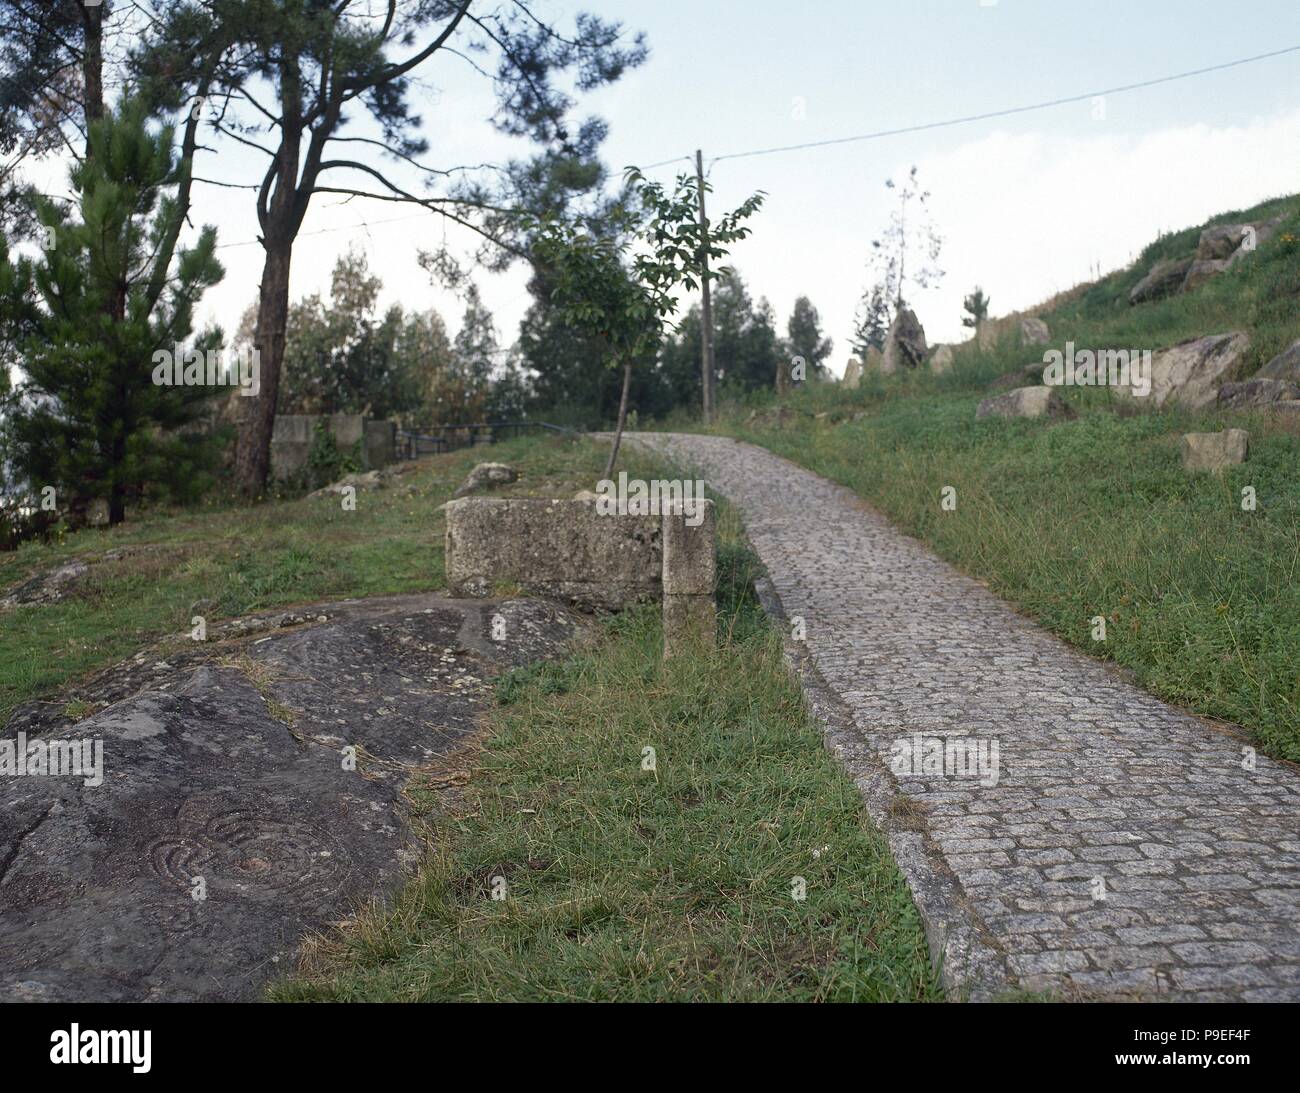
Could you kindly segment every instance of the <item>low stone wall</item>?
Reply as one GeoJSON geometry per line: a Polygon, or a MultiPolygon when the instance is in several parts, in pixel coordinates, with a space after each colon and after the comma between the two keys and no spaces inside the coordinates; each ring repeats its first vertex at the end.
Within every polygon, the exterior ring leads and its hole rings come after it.
{"type": "Polygon", "coordinates": [[[291,477],[306,468],[313,441],[316,422],[324,421],[340,451],[349,453],[360,441],[370,470],[382,467],[396,460],[396,424],[386,420],[370,419],[358,414],[337,414],[333,415],[276,415],[271,443],[271,477],[282,479],[291,477]]]}
{"type": "Polygon", "coordinates": [[[397,457],[396,423],[385,419],[364,419],[364,448],[369,468],[377,469],[396,461],[397,457]]]}
{"type": "Polygon", "coordinates": [[[697,642],[713,642],[715,623],[715,515],[712,501],[702,501],[702,513],[692,512],[690,519],[680,510],[645,516],[600,514],[596,501],[467,498],[447,503],[446,572],[452,596],[487,596],[496,583],[516,585],[524,591],[612,610],[640,600],[663,597],[665,657],[684,652],[697,642]]]}

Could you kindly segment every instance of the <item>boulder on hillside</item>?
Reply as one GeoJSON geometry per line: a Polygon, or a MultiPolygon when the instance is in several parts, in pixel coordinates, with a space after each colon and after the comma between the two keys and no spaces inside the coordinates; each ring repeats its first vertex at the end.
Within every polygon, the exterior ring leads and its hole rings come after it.
{"type": "Polygon", "coordinates": [[[1229,429],[1216,433],[1191,433],[1183,435],[1180,442],[1180,455],[1182,467],[1186,470],[1196,472],[1220,472],[1230,466],[1244,463],[1248,454],[1249,433],[1241,429],[1229,429]]]}
{"type": "Polygon", "coordinates": [[[380,470],[372,470],[367,472],[351,473],[339,480],[315,491],[308,495],[311,499],[334,495],[342,495],[349,486],[357,492],[384,488],[385,481],[390,476],[387,472],[380,470]]]}
{"type": "Polygon", "coordinates": [[[1217,404],[1222,409],[1243,409],[1255,407],[1270,406],[1279,402],[1300,399],[1300,385],[1289,381],[1257,376],[1240,382],[1226,382],[1218,389],[1217,404]]]}
{"type": "Polygon", "coordinates": [[[1180,291],[1185,292],[1192,291],[1215,277],[1229,267],[1230,263],[1228,259],[1198,259],[1191,263],[1184,278],[1180,291]]]}
{"type": "Polygon", "coordinates": [[[900,367],[917,368],[923,361],[926,354],[926,342],[923,328],[914,312],[909,308],[901,307],[891,325],[885,343],[881,371],[886,374],[894,374],[900,367]]]}
{"type": "Polygon", "coordinates": [[[1129,293],[1128,301],[1130,306],[1162,298],[1180,291],[1187,274],[1193,263],[1193,258],[1158,261],[1129,293]]]}
{"type": "Polygon", "coordinates": [[[1229,265],[1233,265],[1247,257],[1277,234],[1283,223],[1290,217],[1291,213],[1282,213],[1268,220],[1256,222],[1249,226],[1254,228],[1254,235],[1245,237],[1242,242],[1230,256],[1229,265]]]}
{"type": "Polygon", "coordinates": [[[983,400],[978,406],[976,416],[977,420],[993,417],[1018,418],[1065,417],[1070,415],[1070,409],[1053,388],[1042,386],[1021,388],[983,400]]]}
{"type": "Polygon", "coordinates": [[[862,370],[862,364],[855,358],[850,358],[843,377],[841,381],[841,386],[847,389],[855,389],[860,385],[862,370]]]}
{"type": "Polygon", "coordinates": [[[1033,317],[1027,317],[1020,320],[1019,326],[1022,344],[1026,346],[1035,346],[1048,344],[1050,340],[1050,331],[1046,322],[1039,318],[1033,317]]]}
{"type": "Polygon", "coordinates": [[[1249,346],[1249,336],[1243,332],[1228,332],[1189,340],[1156,352],[1152,357],[1149,396],[1136,395],[1132,387],[1116,387],[1112,389],[1118,398],[1148,404],[1158,410],[1167,403],[1174,403],[1190,409],[1200,409],[1214,405],[1217,399],[1219,387],[1237,373],[1242,359],[1249,346]]]}
{"type": "Polygon", "coordinates": [[[935,374],[943,374],[951,370],[954,358],[952,347],[944,343],[935,348],[929,359],[930,370],[935,374]]]}
{"type": "Polygon", "coordinates": [[[486,462],[477,464],[453,494],[454,500],[490,486],[508,484],[518,480],[520,474],[515,468],[503,463],[486,462]]]}
{"type": "Polygon", "coordinates": [[[1273,358],[1258,371],[1257,377],[1281,380],[1300,384],[1300,341],[1296,341],[1285,350],[1273,358]]]}
{"type": "Polygon", "coordinates": [[[1220,260],[1235,264],[1270,239],[1287,217],[1286,213],[1267,220],[1215,226],[1204,230],[1201,234],[1196,253],[1197,260],[1220,260]]]}
{"type": "Polygon", "coordinates": [[[1204,229],[1201,233],[1196,252],[1196,258],[1203,260],[1226,260],[1237,250],[1246,239],[1253,226],[1245,223],[1220,225],[1204,229]]]}
{"type": "Polygon", "coordinates": [[[86,562],[74,559],[47,571],[37,574],[0,597],[0,611],[26,604],[46,604],[60,602],[74,590],[91,569],[86,562]]]}
{"type": "Polygon", "coordinates": [[[865,375],[870,372],[874,371],[878,373],[883,370],[883,352],[873,345],[867,348],[862,364],[862,374],[865,375]]]}
{"type": "Polygon", "coordinates": [[[975,337],[980,352],[988,352],[995,348],[1005,331],[1006,320],[986,319],[978,324],[975,337]]]}
{"type": "Polygon", "coordinates": [[[1001,375],[990,384],[990,389],[996,391],[1005,391],[1023,387],[1041,384],[1045,365],[1039,362],[1033,362],[1001,375]]]}
{"type": "Polygon", "coordinates": [[[1265,221],[1220,225],[1203,229],[1194,256],[1157,262],[1148,273],[1129,293],[1129,304],[1134,305],[1181,292],[1191,291],[1243,260],[1274,235],[1289,214],[1282,214],[1265,221]]]}
{"type": "Polygon", "coordinates": [[[1279,216],[1267,221],[1216,226],[1202,231],[1194,260],[1188,269],[1180,291],[1185,292],[1192,291],[1249,256],[1275,233],[1286,216],[1279,216]]]}

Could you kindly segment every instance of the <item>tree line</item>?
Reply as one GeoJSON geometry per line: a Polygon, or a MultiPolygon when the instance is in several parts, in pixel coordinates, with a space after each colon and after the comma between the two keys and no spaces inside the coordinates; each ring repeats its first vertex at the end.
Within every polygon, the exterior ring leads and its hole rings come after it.
{"type": "MultiPolygon", "coordinates": [[[[351,251],[337,259],[328,296],[313,294],[290,304],[279,411],[306,414],[358,413],[393,419],[404,429],[421,430],[452,424],[532,418],[585,428],[607,425],[616,417],[621,391],[621,373],[611,369],[599,340],[566,323],[550,296],[531,302],[513,344],[502,344],[494,317],[472,282],[466,286],[459,328],[453,337],[436,308],[417,310],[396,302],[382,311],[377,304],[384,285],[363,254],[351,251]]],[[[753,299],[739,271],[725,272],[713,290],[715,357],[723,391],[742,393],[773,389],[778,371],[796,357],[806,360],[810,377],[824,377],[834,342],[823,334],[820,315],[806,295],[797,298],[783,330],[769,301],[753,299]]],[[[697,409],[701,398],[701,317],[698,302],[661,338],[647,365],[633,372],[629,403],[641,418],[662,417],[674,411],[697,409]]],[[[239,324],[236,343],[242,343],[255,318],[251,306],[239,324]]]]}
{"type": "MultiPolygon", "coordinates": [[[[127,504],[146,497],[194,499],[213,482],[212,387],[155,383],[156,354],[181,346],[200,355],[236,344],[257,350],[259,387],[226,403],[234,428],[234,486],[252,498],[266,489],[275,413],[355,411],[431,426],[448,421],[544,412],[583,424],[606,423],[622,403],[654,416],[694,402],[700,394],[699,309],[687,310],[674,334],[662,335],[678,289],[698,287],[699,274],[686,252],[716,245],[692,227],[690,180],[667,194],[630,177],[612,186],[599,154],[607,130],[600,118],[576,118],[577,95],[616,81],[648,56],[644,40],[612,22],[581,14],[568,29],[540,20],[523,2],[492,6],[473,0],[277,0],[178,0],[163,6],[102,0],[0,0],[0,347],[18,370],[0,369],[0,496],[21,485],[55,492],[57,509],[77,519],[93,501],[106,502],[111,523],[121,522],[127,504]],[[318,193],[419,205],[476,234],[482,245],[466,269],[442,246],[420,252],[429,275],[459,292],[466,308],[455,338],[436,311],[376,308],[381,285],[355,254],[341,258],[328,295],[290,301],[289,280],[295,239],[318,193]],[[497,97],[492,126],[535,149],[500,166],[431,163],[427,134],[440,119],[425,120],[412,107],[411,83],[437,57],[468,57],[497,97]],[[258,223],[264,265],[255,303],[233,332],[193,327],[202,292],[223,278],[214,231],[195,222],[197,191],[248,201],[258,223]],[[615,289],[635,271],[660,289],[622,297],[630,310],[659,309],[653,338],[637,343],[636,358],[614,351],[606,322],[585,323],[564,289],[582,257],[608,244],[618,256],[597,269],[615,289]],[[503,347],[470,277],[473,268],[501,271],[520,259],[530,262],[532,303],[513,346],[503,347]],[[22,165],[55,152],[70,162],[67,196],[44,194],[20,182],[22,165]],[[672,217],[672,242],[645,268],[619,249],[655,215],[672,217]],[[221,177],[222,151],[236,146],[265,156],[265,169],[253,178],[221,177]]],[[[796,356],[816,375],[831,350],[812,304],[801,297],[781,334],[769,304],[751,299],[740,275],[729,272],[717,285],[717,366],[725,390],[770,387],[796,356]]],[[[758,207],[759,195],[736,211],[742,219],[758,207]]]]}
{"type": "Polygon", "coordinates": [[[148,387],[152,354],[188,338],[195,301],[222,274],[209,230],[185,247],[197,186],[242,195],[257,218],[263,265],[251,334],[261,367],[258,393],[240,401],[234,477],[242,493],[255,498],[267,487],[271,431],[279,405],[290,307],[289,282],[295,241],[315,197],[325,194],[407,203],[430,209],[482,238],[481,264],[499,269],[528,254],[516,211],[526,195],[564,214],[602,181],[591,154],[604,134],[599,120],[575,118],[576,96],[614,82],[648,56],[644,40],[613,22],[582,13],[566,28],[539,18],[523,0],[502,4],[465,0],[174,0],[164,5],[108,0],[0,0],[0,292],[0,336],[21,368],[21,388],[7,391],[6,424],[2,473],[85,499],[105,499],[116,524],[129,497],[144,491],[189,489],[167,466],[184,464],[149,439],[180,430],[196,413],[187,387],[148,387]],[[412,106],[411,87],[434,63],[467,63],[491,87],[497,106],[488,124],[541,150],[504,168],[432,161],[427,133],[442,119],[425,120],[412,106]],[[41,195],[18,181],[21,165],[55,150],[73,160],[69,200],[41,195]],[[254,177],[221,177],[222,151],[237,147],[263,159],[254,177]]]}

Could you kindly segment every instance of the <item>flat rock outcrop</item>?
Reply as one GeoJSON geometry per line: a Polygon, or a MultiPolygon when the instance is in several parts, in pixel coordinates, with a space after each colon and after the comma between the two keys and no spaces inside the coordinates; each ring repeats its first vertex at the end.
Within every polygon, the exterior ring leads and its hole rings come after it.
{"type": "Polygon", "coordinates": [[[64,700],[20,706],[0,734],[0,759],[42,746],[96,740],[103,745],[99,785],[73,774],[0,777],[0,999],[56,1001],[236,1000],[257,998],[269,980],[290,970],[302,934],[328,925],[399,884],[410,848],[401,792],[415,769],[448,760],[491,702],[492,677],[510,667],[557,654],[579,630],[574,617],[555,605],[531,600],[460,602],[431,594],[322,605],[303,615],[329,620],[231,646],[198,645],[165,658],[142,656],[108,671],[74,693],[84,705],[104,707],[74,723],[64,700]]]}
{"type": "Polygon", "coordinates": [[[1114,387],[1115,395],[1158,409],[1170,403],[1189,409],[1204,409],[1216,403],[1220,386],[1234,377],[1239,371],[1243,357],[1249,347],[1249,336],[1243,332],[1227,332],[1189,340],[1156,352],[1152,357],[1150,393],[1144,396],[1134,394],[1131,388],[1114,387]]]}

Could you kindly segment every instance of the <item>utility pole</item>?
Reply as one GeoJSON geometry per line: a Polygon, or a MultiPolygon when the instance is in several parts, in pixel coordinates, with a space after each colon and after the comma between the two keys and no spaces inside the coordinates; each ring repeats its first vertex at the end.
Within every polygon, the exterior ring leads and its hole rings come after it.
{"type": "Polygon", "coordinates": [[[711,299],[708,265],[708,224],[705,208],[705,188],[701,150],[697,149],[696,158],[698,202],[703,251],[702,256],[703,273],[702,282],[702,358],[703,420],[706,425],[712,422],[714,402],[714,368],[711,299]]]}

